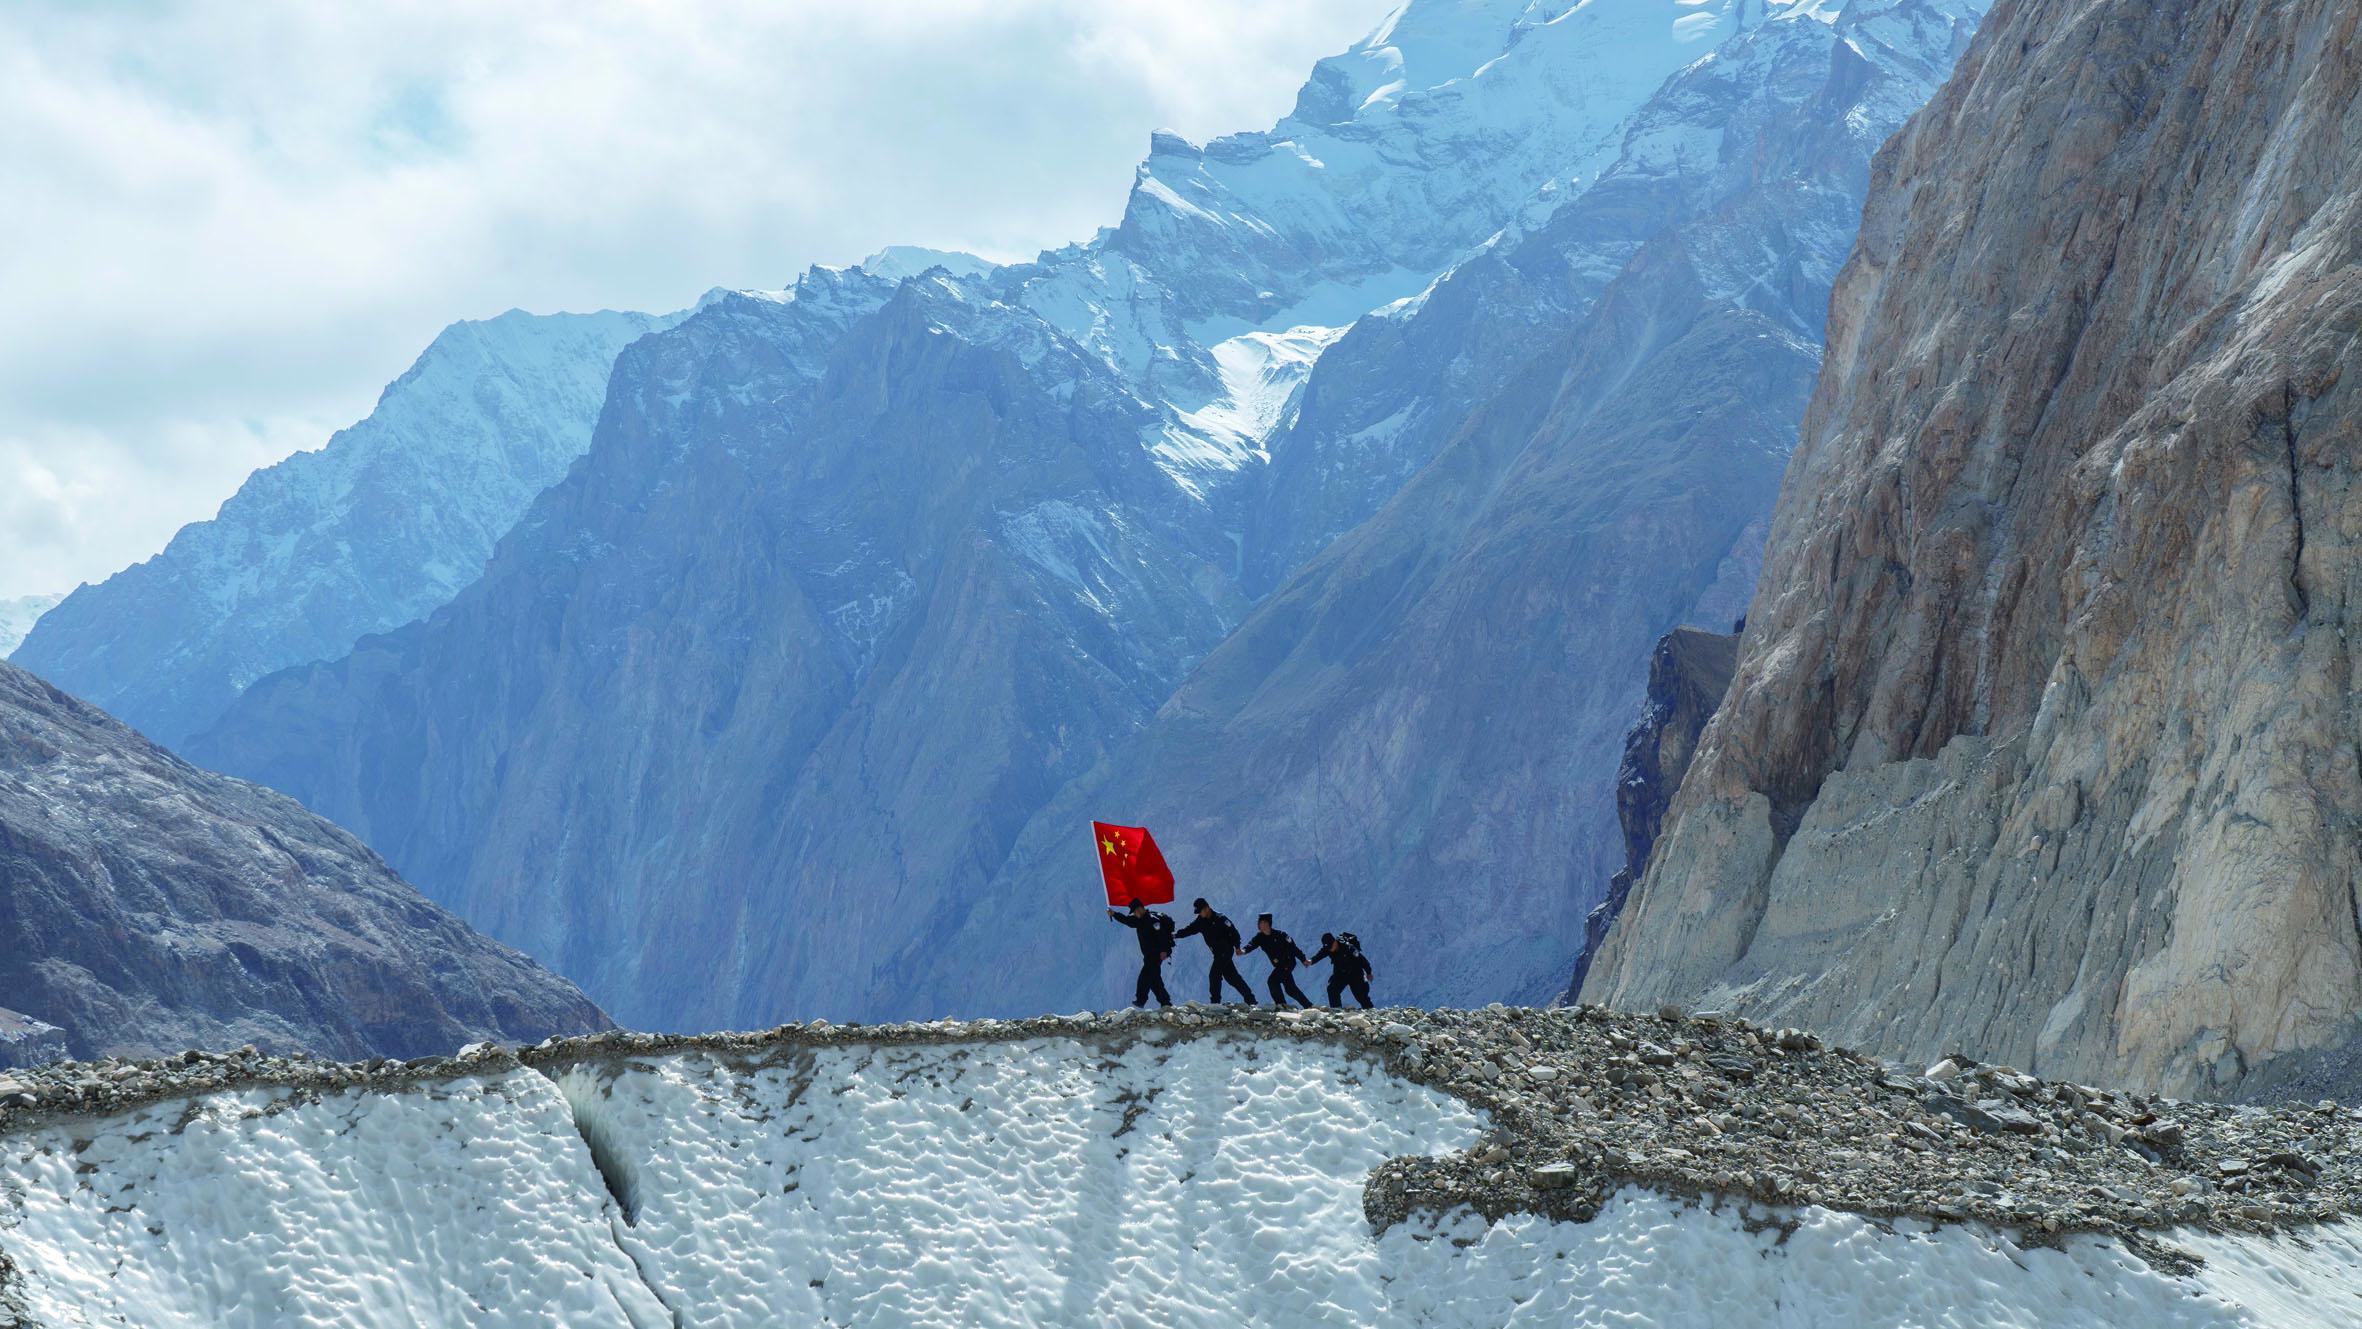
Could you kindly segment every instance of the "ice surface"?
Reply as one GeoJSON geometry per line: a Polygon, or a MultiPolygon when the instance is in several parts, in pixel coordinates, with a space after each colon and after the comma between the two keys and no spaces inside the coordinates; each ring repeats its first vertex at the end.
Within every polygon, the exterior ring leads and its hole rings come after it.
{"type": "Polygon", "coordinates": [[[0,1141],[0,1244],[27,1275],[30,1310],[49,1329],[124,1324],[162,1329],[283,1329],[376,1326],[668,1325],[670,1318],[613,1242],[607,1197],[560,1099],[538,1073],[522,1070],[405,1093],[348,1092],[305,1105],[265,1090],[215,1096],[198,1107],[169,1102],[92,1126],[52,1128],[0,1141]]]}
{"type": "Polygon", "coordinates": [[[1224,1038],[1112,1048],[1054,1039],[948,1048],[831,1049],[749,1075],[715,1061],[674,1057],[568,1090],[640,1164],[638,1223],[623,1240],[686,1315],[683,1324],[1010,1325],[1349,1323],[1354,1309],[1377,1309],[1385,1272],[1360,1210],[1363,1178],[1391,1154],[1462,1148],[1480,1128],[1466,1107],[1327,1046],[1224,1038]]]}

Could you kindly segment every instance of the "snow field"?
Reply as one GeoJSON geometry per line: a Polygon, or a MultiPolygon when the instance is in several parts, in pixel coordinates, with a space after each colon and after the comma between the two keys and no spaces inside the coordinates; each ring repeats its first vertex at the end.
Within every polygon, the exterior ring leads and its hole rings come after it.
{"type": "Polygon", "coordinates": [[[103,1122],[62,1125],[0,1140],[0,1240],[25,1276],[28,1307],[46,1329],[125,1325],[156,1329],[287,1329],[432,1326],[664,1326],[671,1321],[613,1241],[605,1194],[560,1099],[540,1074],[522,1069],[397,1093],[350,1091],[303,1103],[281,1091],[249,1091],[154,1106],[103,1122]]]}
{"type": "Polygon", "coordinates": [[[2161,1274],[2111,1239],[2079,1235],[2054,1248],[2028,1247],[1981,1227],[1878,1221],[1822,1209],[1755,1211],[1756,1223],[1728,1204],[1706,1207],[1629,1187],[1585,1225],[1514,1216],[1490,1228],[1470,1213],[1402,1224],[1378,1240],[1380,1263],[1390,1271],[1390,1323],[1444,1326],[1701,1329],[2325,1329],[2362,1324],[2362,1224],[2343,1223],[2300,1241],[2167,1235],[2168,1243],[2207,1260],[2197,1275],[2184,1279],[2161,1274]]]}

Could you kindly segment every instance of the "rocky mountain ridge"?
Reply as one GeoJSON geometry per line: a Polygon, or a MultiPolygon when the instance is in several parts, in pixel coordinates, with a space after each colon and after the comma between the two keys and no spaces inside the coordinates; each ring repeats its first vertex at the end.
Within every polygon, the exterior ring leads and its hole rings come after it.
{"type": "Polygon", "coordinates": [[[0,1039],[39,1034],[38,1055],[142,1054],[249,1043],[344,1056],[425,1054],[486,1037],[530,1038],[606,1028],[607,1020],[579,991],[516,952],[490,942],[416,894],[364,846],[281,795],[193,769],[119,723],[12,666],[0,663],[0,989],[34,1024],[0,1039]]]}
{"type": "Polygon", "coordinates": [[[1784,489],[1730,699],[1707,731],[1650,868],[1585,988],[1607,1002],[1711,1001],[1916,1057],[1952,1046],[2047,1073],[2196,1093],[2235,1094],[2289,1057],[2350,1057],[2362,1008],[2362,919],[2354,907],[2362,791],[2347,635],[2358,560],[2347,531],[2362,366],[2362,6],[2198,0],[2148,4],[2023,0],[2000,11],[1942,93],[1881,156],[1861,243],[1836,291],[1827,365],[1784,489]]]}
{"type": "MultiPolygon", "coordinates": [[[[1035,815],[987,892],[959,902],[964,937],[1008,936],[1027,916],[1056,916],[1077,826],[1093,815],[1156,826],[1177,868],[1242,914],[1272,908],[1299,931],[1351,926],[1380,947],[1389,996],[1452,1004],[1555,995],[1622,846],[1613,821],[1615,771],[1650,649],[1676,623],[1736,618],[1754,574],[1757,541],[1817,365],[1818,325],[1886,124],[1917,100],[1973,21],[1956,8],[1902,4],[1762,23],[1667,82],[1632,119],[1623,155],[1590,188],[1461,265],[1414,305],[1362,320],[1313,369],[1296,426],[1275,448],[1274,476],[1339,437],[1324,420],[1401,410],[1404,422],[1385,444],[1335,450],[1301,473],[1324,497],[1299,510],[1352,513],[1355,523],[1267,594],[1112,759],[1035,815]],[[1364,515],[1365,485],[1399,466],[1409,477],[1364,515]]],[[[1065,1006],[1122,983],[1118,954],[1096,974],[1041,971],[1012,978],[1013,1009],[1065,1006]]],[[[948,977],[916,972],[938,1009],[961,1009],[948,977]]]]}

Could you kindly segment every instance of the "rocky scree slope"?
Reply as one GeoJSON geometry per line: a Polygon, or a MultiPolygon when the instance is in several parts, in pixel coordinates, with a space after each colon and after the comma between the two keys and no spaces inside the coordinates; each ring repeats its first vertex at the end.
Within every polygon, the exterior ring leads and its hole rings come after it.
{"type": "Polygon", "coordinates": [[[1651,866],[1585,989],[1614,1004],[1704,999],[1918,1057],[1951,1045],[2055,1075],[2227,1094],[2291,1051],[2351,1047],[2362,1005],[2361,770],[2349,634],[2362,564],[2352,537],[2362,410],[2362,6],[2344,2],[2018,3],[1999,10],[1950,84],[1883,154],[1859,249],[1837,287],[1827,365],[1784,489],[1731,697],[1706,734],[1651,866]]]}
{"type": "MultiPolygon", "coordinates": [[[[1118,228],[1024,266],[888,282],[816,271],[774,299],[721,299],[621,356],[590,452],[512,531],[478,584],[424,622],[259,684],[193,750],[203,762],[275,785],[360,833],[441,902],[580,979],[630,1024],[703,1029],[800,1015],[1051,1009],[1100,991],[1098,973],[1045,962],[984,993],[972,975],[1003,969],[1012,936],[1063,955],[1074,940],[1032,926],[1088,869],[1080,816],[1134,812],[1128,749],[1223,644],[1266,583],[1372,512],[1352,469],[1427,482],[1265,624],[1197,694],[1221,702],[1271,669],[1284,724],[1225,726],[1250,780],[1214,787],[1270,794],[1272,835],[1205,842],[1193,880],[1262,882],[1271,908],[1313,909],[1356,880],[1381,924],[1426,927],[1428,903],[1470,871],[1528,884],[1515,982],[1540,994],[1560,985],[1594,878],[1567,864],[1609,854],[1604,795],[1647,646],[1701,602],[1732,612],[1810,374],[1826,285],[1847,246],[1876,138],[1934,85],[1980,6],[1912,0],[1854,6],[1418,4],[1315,75],[1295,113],[1268,132],[1152,148],[1118,228]],[[1402,660],[1450,686],[1354,819],[1396,821],[1379,853],[1313,857],[1369,732],[1387,732],[1402,660]],[[1500,706],[1551,719],[1547,740],[1505,762],[1468,737],[1485,689],[1543,679],[1500,706]],[[1331,460],[1299,475],[1340,492],[1302,506],[1321,533],[1299,541],[1266,491],[1315,435],[1331,460]],[[1401,427],[1365,433],[1348,398],[1394,379],[1433,385],[1388,398],[1401,427]],[[1597,635],[1540,632],[1573,568],[1597,635]],[[1416,591],[1363,632],[1354,625],[1410,564],[1416,591]],[[1395,297],[1401,336],[1338,326],[1395,297]],[[1087,812],[1052,800],[1101,768],[1115,772],[1087,812]],[[1253,843],[1289,847],[1270,873],[1237,870],[1253,843]],[[1564,788],[1569,763],[1593,769],[1597,805],[1564,788]],[[1522,328],[1525,358],[1496,365],[1502,327],[1522,328]],[[1558,525],[1572,534],[1527,546],[1507,535],[1558,525]],[[1333,730],[1326,751],[1267,749],[1333,730]],[[1580,351],[1594,381],[1569,383],[1564,358],[1580,351]],[[1271,768],[1308,773],[1291,789],[1264,786],[1271,768]],[[1336,689],[1302,687],[1328,654],[1336,689]]],[[[1499,995],[1497,938],[1469,936],[1390,974],[1426,999],[1499,995]]]]}
{"type": "Polygon", "coordinates": [[[21,669],[0,663],[0,989],[12,1006],[57,1028],[74,1055],[142,1055],[186,1047],[263,1046],[344,1056],[424,1054],[489,1037],[524,1039],[601,1029],[609,1022],[579,991],[518,953],[485,939],[411,890],[366,847],[279,794],[194,769],[102,713],[49,687],[21,669]]]}
{"type": "Polygon", "coordinates": [[[2112,1093],[1949,1058],[1919,1074],[1734,1017],[1582,1009],[1277,1013],[1185,1008],[1155,1013],[889,1026],[788,1025],[759,1034],[667,1037],[622,1032],[405,1062],[346,1064],[240,1053],[52,1067],[0,1079],[0,1301],[26,1325],[133,1324],[366,1323],[380,1305],[428,1324],[487,1314],[613,1324],[749,1324],[795,1309],[815,1323],[1022,1323],[1081,1318],[1145,1296],[1182,1310],[1234,1295],[1271,1323],[1319,1322],[1289,1305],[1359,1307],[1403,1324],[1493,1325],[1508,1302],[1704,1325],[1743,1307],[1691,1301],[1675,1268],[1700,1238],[1726,1233],[1726,1259],[1688,1272],[1824,1315],[1908,1320],[1945,1305],[1961,1324],[2022,1323],[2039,1308],[2090,1324],[2333,1324],[2362,1288],[2360,1114],[2330,1105],[2262,1111],[2112,1093]],[[1649,1253],[1635,1302],[1602,1304],[1599,1270],[1649,1253]],[[1317,1266],[1318,1296],[1269,1251],[1267,1221],[1317,1266]],[[398,1155],[388,1210],[351,1202],[398,1155]],[[2253,1287],[2225,1278],[2261,1256],[2268,1277],[2253,1287]],[[430,1236],[466,1225],[464,1261],[430,1236]],[[1755,1286],[1763,1268],[1790,1269],[1801,1285],[1755,1286]],[[1056,1202],[1040,1214],[1006,1201],[1038,1192],[1056,1202]],[[1887,1279],[1928,1304],[1888,1305],[1887,1279]],[[351,1248],[366,1263],[312,1266],[351,1248]],[[256,1229],[237,1216],[267,1193],[256,1229]],[[1964,1252],[1981,1278],[1955,1285],[1964,1252]],[[346,1179],[315,1195],[312,1171],[346,1179]],[[1183,1245],[1219,1258],[1194,1269],[1183,1245]]]}

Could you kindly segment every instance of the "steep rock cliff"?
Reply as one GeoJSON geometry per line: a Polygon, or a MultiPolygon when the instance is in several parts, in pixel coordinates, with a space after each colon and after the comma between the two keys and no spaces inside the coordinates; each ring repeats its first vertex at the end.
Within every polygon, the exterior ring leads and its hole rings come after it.
{"type": "Polygon", "coordinates": [[[1586,915],[1583,943],[1567,992],[1570,999],[1579,994],[1591,965],[1640,876],[1645,872],[1672,800],[1696,754],[1698,741],[1728,688],[1736,666],[1737,636],[1683,627],[1662,639],[1650,661],[1646,700],[1640,716],[1626,736],[1615,788],[1616,812],[1624,843],[1624,864],[1609,881],[1604,899],[1586,915]]]}
{"type": "Polygon", "coordinates": [[[1735,683],[1677,800],[1669,826],[1585,991],[1611,1003],[1701,1000],[1814,1026],[1897,1053],[1928,1055],[1952,1046],[2054,1075],[2228,1093],[2279,1055],[2347,1041],[2362,1003],[2362,778],[2349,632],[2362,582],[2362,373],[2362,8],[2348,0],[2020,0],[1998,9],[1951,83],[1882,156],[1860,245],[1836,291],[1827,365],[1783,492],[1735,683]]]}

